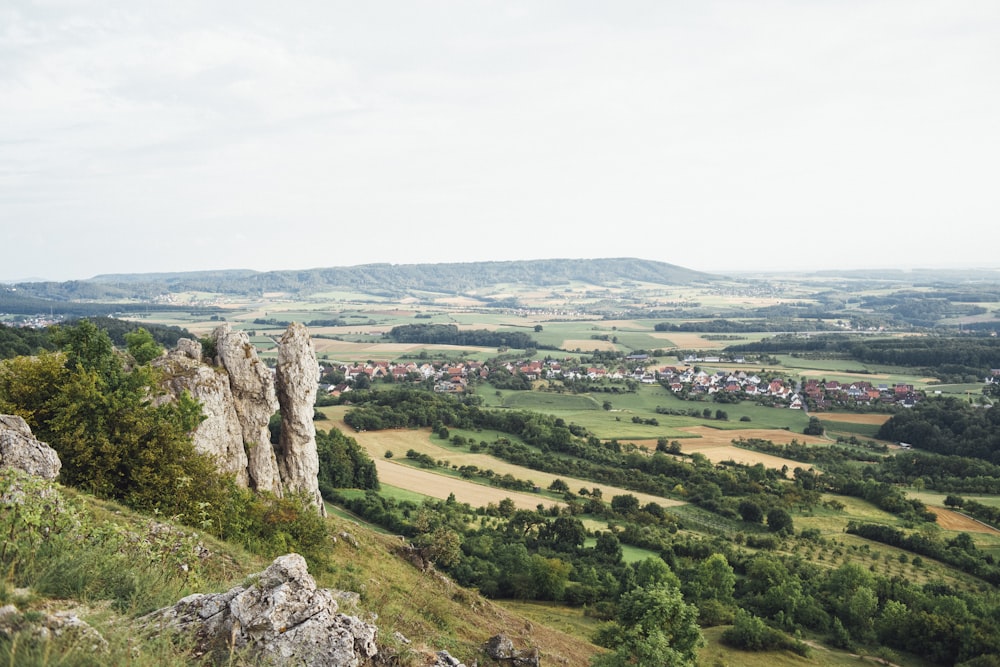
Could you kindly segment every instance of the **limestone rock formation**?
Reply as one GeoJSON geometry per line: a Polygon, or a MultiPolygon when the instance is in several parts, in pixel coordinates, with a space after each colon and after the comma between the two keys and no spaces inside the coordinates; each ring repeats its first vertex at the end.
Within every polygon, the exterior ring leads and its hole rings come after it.
{"type": "Polygon", "coordinates": [[[278,450],[278,463],[281,479],[288,492],[304,492],[325,516],[325,511],[318,485],[319,460],[317,452],[315,427],[313,421],[314,407],[320,373],[314,349],[306,327],[299,323],[292,323],[280,339],[276,372],[276,385],[282,420],[281,434],[278,450]]]}
{"type": "Polygon", "coordinates": [[[278,408],[272,373],[258,357],[255,349],[245,331],[233,331],[229,324],[224,324],[213,332],[219,362],[228,374],[235,410],[240,423],[248,460],[248,472],[251,485],[258,490],[271,492],[278,496],[282,496],[282,486],[276,458],[270,442],[269,421],[278,408]]]}
{"type": "Polygon", "coordinates": [[[318,487],[319,468],[313,414],[320,370],[307,328],[300,324],[291,324],[279,342],[277,368],[275,374],[260,360],[247,334],[224,324],[212,333],[217,356],[214,365],[203,363],[200,342],[182,338],[174,350],[154,362],[165,371],[167,387],[175,397],[186,391],[201,403],[205,418],[193,434],[196,450],[215,457],[220,472],[233,475],[239,484],[282,496],[287,493],[303,493],[324,516],[325,510],[318,487]],[[269,420],[279,408],[282,416],[281,440],[276,451],[270,440],[269,420]]]}
{"type": "Polygon", "coordinates": [[[173,606],[159,610],[141,619],[144,626],[153,631],[171,629],[194,637],[200,654],[215,652],[228,656],[230,649],[245,653],[251,661],[272,665],[356,666],[364,664],[377,654],[376,627],[355,617],[339,614],[334,592],[318,588],[308,572],[305,560],[297,554],[289,554],[278,558],[264,571],[250,578],[254,583],[246,587],[241,586],[221,594],[197,594],[186,597],[173,606]]]}
{"type": "Polygon", "coordinates": [[[32,637],[44,641],[53,640],[89,653],[103,653],[107,651],[108,644],[98,631],[70,611],[57,611],[53,613],[36,612],[22,613],[13,603],[0,607],[0,636],[11,636],[19,632],[28,632],[32,637]]]}
{"type": "Polygon", "coordinates": [[[498,662],[507,663],[515,667],[540,667],[540,655],[537,648],[520,650],[516,649],[511,639],[505,635],[499,634],[489,639],[483,646],[483,651],[492,659],[498,662]]]}
{"type": "Polygon", "coordinates": [[[445,650],[436,652],[435,657],[435,662],[428,667],[465,667],[464,663],[452,656],[445,650]]]}
{"type": "Polygon", "coordinates": [[[36,439],[24,419],[15,415],[0,415],[0,467],[14,468],[35,476],[51,480],[57,477],[61,468],[61,462],[56,452],[46,444],[36,439]]]}
{"type": "Polygon", "coordinates": [[[196,341],[181,339],[175,349],[152,363],[165,371],[168,389],[176,396],[185,391],[201,403],[205,418],[193,433],[193,445],[197,451],[213,457],[220,472],[234,475],[237,483],[243,486],[248,486],[248,458],[245,450],[242,427],[236,410],[228,376],[219,369],[201,363],[201,345],[196,341]]]}

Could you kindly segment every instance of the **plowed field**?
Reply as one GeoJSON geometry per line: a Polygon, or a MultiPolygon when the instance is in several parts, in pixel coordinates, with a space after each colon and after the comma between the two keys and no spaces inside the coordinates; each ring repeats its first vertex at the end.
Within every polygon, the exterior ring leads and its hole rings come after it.
{"type": "Polygon", "coordinates": [[[855,414],[833,413],[814,413],[814,415],[823,421],[845,422],[848,423],[881,425],[890,419],[892,415],[884,414],[855,414]]]}
{"type": "Polygon", "coordinates": [[[343,422],[338,420],[337,427],[355,439],[368,453],[375,463],[380,480],[384,483],[445,500],[450,493],[455,493],[456,499],[478,507],[510,497],[519,508],[533,509],[540,503],[547,506],[557,502],[549,498],[529,493],[520,493],[476,483],[399,463],[409,449],[427,454],[436,460],[446,460],[454,466],[474,465],[484,470],[491,469],[498,475],[509,474],[518,479],[531,480],[541,488],[547,488],[555,478],[561,478],[574,493],[581,488],[600,488],[604,499],[609,500],[616,495],[632,494],[643,504],[653,502],[665,507],[684,503],[679,501],[585,480],[542,472],[511,464],[486,454],[459,452],[446,449],[431,441],[429,429],[398,429],[357,433],[343,422]],[[393,451],[393,459],[385,459],[385,451],[393,451]]]}
{"type": "Polygon", "coordinates": [[[993,534],[1000,534],[1000,531],[966,516],[954,511],[942,508],[934,507],[928,507],[928,509],[937,515],[937,521],[938,525],[947,530],[993,534]]]}
{"type": "MultiPolygon", "coordinates": [[[[804,465],[798,462],[733,446],[732,441],[740,438],[769,440],[777,444],[786,444],[794,439],[801,443],[826,445],[830,442],[822,438],[778,429],[750,429],[728,430],[717,429],[701,426],[679,429],[697,436],[697,438],[679,440],[683,454],[701,453],[714,463],[729,460],[748,465],[760,463],[769,468],[780,469],[786,465],[790,468],[804,465]]],[[[627,441],[646,446],[651,450],[655,450],[656,440],[638,440],[630,439],[627,441]]]]}

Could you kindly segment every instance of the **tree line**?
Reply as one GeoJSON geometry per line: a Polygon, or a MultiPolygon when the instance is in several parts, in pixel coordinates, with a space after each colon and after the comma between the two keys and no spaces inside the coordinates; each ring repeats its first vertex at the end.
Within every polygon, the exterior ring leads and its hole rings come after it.
{"type": "Polygon", "coordinates": [[[484,329],[470,330],[460,330],[456,325],[450,324],[419,323],[394,326],[387,336],[394,341],[400,343],[440,344],[487,347],[505,347],[521,349],[541,349],[536,341],[529,335],[523,332],[507,331],[493,331],[484,329]]]}

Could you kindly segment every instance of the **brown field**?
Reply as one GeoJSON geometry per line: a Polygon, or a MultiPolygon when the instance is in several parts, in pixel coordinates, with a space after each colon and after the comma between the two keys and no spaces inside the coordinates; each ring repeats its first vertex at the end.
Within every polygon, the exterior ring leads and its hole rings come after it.
{"type": "Polygon", "coordinates": [[[547,506],[554,505],[562,505],[563,503],[536,495],[486,486],[393,462],[373,455],[380,482],[435,498],[446,499],[453,493],[458,502],[467,503],[473,507],[481,507],[491,503],[496,505],[506,498],[510,498],[517,508],[533,510],[541,503],[547,506]]]}
{"type": "MultiPolygon", "coordinates": [[[[732,441],[741,437],[748,439],[754,438],[768,440],[778,444],[788,444],[793,438],[801,443],[814,444],[828,444],[828,441],[816,436],[808,436],[778,429],[753,429],[723,430],[700,426],[679,429],[697,436],[697,439],[684,439],[680,441],[683,454],[700,453],[714,463],[729,460],[748,465],[760,463],[769,468],[780,469],[786,465],[790,468],[804,465],[795,461],[732,446],[732,441]]],[[[639,445],[644,445],[655,450],[656,440],[628,440],[639,445]]]]}
{"type": "Polygon", "coordinates": [[[829,444],[830,441],[818,436],[810,436],[781,429],[717,429],[704,426],[693,426],[679,429],[699,437],[699,441],[684,440],[682,444],[687,448],[687,442],[692,444],[696,442],[711,446],[730,445],[732,440],[741,439],[758,439],[769,440],[778,444],[787,444],[794,439],[801,443],[812,444],[829,444]]]}
{"type": "Polygon", "coordinates": [[[598,350],[616,350],[615,344],[610,341],[606,341],[593,339],[570,339],[563,341],[562,348],[566,350],[573,350],[578,348],[585,351],[598,350]]]}
{"type": "Polygon", "coordinates": [[[673,343],[677,347],[683,349],[721,349],[733,343],[733,341],[713,340],[706,340],[700,333],[684,332],[652,332],[648,334],[654,338],[668,340],[673,343]]]}
{"type": "MultiPolygon", "coordinates": [[[[427,350],[431,352],[436,349],[453,351],[454,347],[403,343],[362,343],[314,338],[313,343],[318,354],[327,354],[333,356],[341,355],[345,359],[394,359],[405,353],[420,350],[427,350]]],[[[493,348],[462,348],[472,350],[496,350],[493,348]]]]}
{"type": "Polygon", "coordinates": [[[845,422],[847,423],[864,424],[881,425],[890,419],[892,415],[886,414],[854,414],[832,413],[815,413],[816,416],[823,421],[845,422]]]}
{"type": "Polygon", "coordinates": [[[843,371],[839,371],[812,369],[795,369],[795,372],[803,376],[812,376],[825,377],[829,376],[846,377],[852,377],[862,379],[887,379],[891,376],[887,374],[867,373],[855,373],[843,371]]]}
{"type": "Polygon", "coordinates": [[[600,488],[605,499],[609,499],[616,495],[632,494],[644,504],[651,502],[667,507],[684,503],[679,501],[584,480],[537,471],[514,465],[485,454],[452,451],[430,441],[430,429],[399,429],[356,433],[341,420],[335,425],[356,440],[375,462],[380,479],[388,484],[434,497],[445,498],[453,491],[457,500],[479,506],[511,497],[519,507],[534,509],[540,502],[549,505],[557,502],[528,493],[520,493],[470,482],[439,474],[432,471],[417,469],[395,462],[404,458],[407,451],[411,449],[428,455],[437,460],[446,460],[453,466],[475,465],[481,469],[489,469],[500,475],[509,474],[518,479],[529,479],[541,488],[546,488],[557,478],[562,479],[574,492],[581,488],[600,488]],[[393,451],[393,459],[385,459],[385,451],[393,451]]]}
{"type": "Polygon", "coordinates": [[[937,517],[937,524],[946,530],[984,533],[989,534],[1000,535],[1000,531],[969,517],[954,511],[942,508],[929,506],[928,509],[934,513],[937,517]]]}
{"type": "Polygon", "coordinates": [[[456,296],[458,297],[446,297],[434,299],[434,303],[457,307],[477,307],[482,305],[482,301],[469,297],[456,296]]]}

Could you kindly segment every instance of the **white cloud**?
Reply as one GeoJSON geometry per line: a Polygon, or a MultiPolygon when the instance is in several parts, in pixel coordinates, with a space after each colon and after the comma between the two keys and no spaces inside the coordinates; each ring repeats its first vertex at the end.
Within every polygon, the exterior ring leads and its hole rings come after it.
{"type": "Polygon", "coordinates": [[[126,3],[16,3],[0,11],[0,216],[5,226],[47,231],[44,256],[27,243],[3,270],[13,274],[76,277],[120,270],[172,270],[234,266],[263,269],[381,261],[411,262],[558,256],[638,255],[708,269],[724,247],[728,266],[755,267],[770,254],[784,267],[996,262],[991,245],[967,241],[994,235],[1000,105],[1000,4],[984,1],[768,2],[497,3],[493,2],[345,3],[126,3]],[[141,241],[151,234],[199,242],[141,241]]]}

